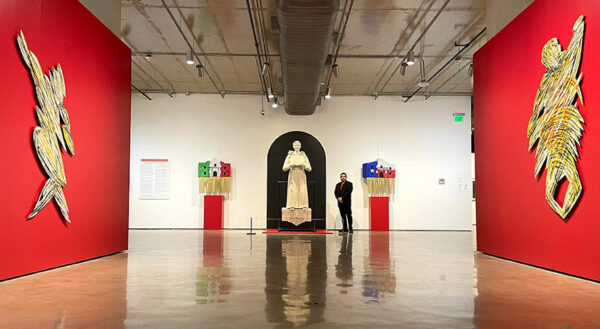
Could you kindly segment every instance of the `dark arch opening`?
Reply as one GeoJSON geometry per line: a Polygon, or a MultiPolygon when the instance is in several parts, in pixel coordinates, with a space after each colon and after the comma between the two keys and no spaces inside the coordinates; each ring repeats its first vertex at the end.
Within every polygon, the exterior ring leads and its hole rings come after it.
{"type": "Polygon", "coordinates": [[[326,229],[325,215],[326,213],[326,159],[325,152],[320,142],[313,136],[305,132],[299,131],[292,131],[279,136],[272,144],[269,149],[267,159],[267,228],[278,228],[281,223],[281,228],[313,229],[313,223],[305,223],[301,224],[297,227],[290,223],[285,222],[281,222],[281,208],[285,207],[287,196],[287,187],[288,173],[282,170],[283,163],[288,151],[292,149],[292,144],[295,140],[299,140],[302,144],[301,150],[305,152],[308,157],[313,171],[307,173],[307,183],[309,202],[309,206],[312,210],[312,219],[317,229],[326,229]]]}

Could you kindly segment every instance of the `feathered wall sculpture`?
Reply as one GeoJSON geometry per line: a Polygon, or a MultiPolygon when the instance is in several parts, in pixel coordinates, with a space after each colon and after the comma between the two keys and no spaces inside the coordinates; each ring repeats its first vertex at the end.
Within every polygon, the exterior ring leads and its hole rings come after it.
{"type": "Polygon", "coordinates": [[[579,16],[573,27],[573,34],[568,48],[563,52],[557,38],[550,39],[542,49],[542,62],[546,69],[536,95],[533,112],[529,122],[527,133],[530,151],[537,145],[534,174],[535,178],[540,174],[544,165],[547,170],[545,196],[551,208],[560,216],[565,219],[579,199],[582,191],[582,184],[576,164],[579,142],[583,129],[582,125],[584,121],[577,107],[577,98],[583,103],[582,93],[579,85],[582,75],[577,76],[581,60],[584,32],[584,16],[579,16]],[[565,177],[569,182],[562,207],[556,200],[556,191],[558,185],[565,177]]]}
{"type": "Polygon", "coordinates": [[[69,117],[63,101],[66,95],[64,80],[60,65],[50,70],[48,75],[44,74],[36,57],[28,48],[24,35],[21,31],[17,37],[17,41],[21,55],[31,74],[35,87],[35,91],[38,104],[35,111],[40,125],[35,128],[32,136],[37,155],[48,178],[41,191],[33,210],[27,218],[32,218],[48,204],[50,200],[55,199],[65,220],[70,222],[66,200],[62,189],[66,184],[66,178],[61,153],[61,147],[66,150],[73,156],[75,152],[71,134],[69,117]]]}

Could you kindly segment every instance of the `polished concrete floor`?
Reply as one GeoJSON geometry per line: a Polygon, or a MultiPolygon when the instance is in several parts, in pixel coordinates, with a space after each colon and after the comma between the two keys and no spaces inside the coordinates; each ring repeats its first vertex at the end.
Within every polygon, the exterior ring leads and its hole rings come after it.
{"type": "Polygon", "coordinates": [[[296,327],[319,328],[551,328],[559,329],[600,328],[600,284],[474,253],[472,233],[463,232],[356,232],[350,235],[264,235],[248,236],[242,231],[131,231],[128,252],[0,283],[0,328],[262,328],[281,328],[296,327]]]}

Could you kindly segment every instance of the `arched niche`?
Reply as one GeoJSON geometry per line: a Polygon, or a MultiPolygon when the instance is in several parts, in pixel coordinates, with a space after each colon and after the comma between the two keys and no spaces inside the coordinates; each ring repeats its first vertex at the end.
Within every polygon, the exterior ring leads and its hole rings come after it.
{"type": "Polygon", "coordinates": [[[267,157],[267,228],[278,228],[281,222],[283,228],[287,228],[312,229],[312,223],[304,223],[297,227],[290,223],[281,221],[281,208],[286,207],[288,173],[282,170],[283,163],[287,154],[292,148],[292,143],[297,140],[301,142],[302,146],[301,150],[305,152],[308,157],[313,171],[307,173],[307,181],[309,202],[309,206],[312,210],[312,219],[317,229],[326,229],[326,224],[325,220],[326,208],[326,157],[325,152],[320,142],[313,136],[305,132],[299,131],[290,131],[278,137],[270,146],[267,157]]]}

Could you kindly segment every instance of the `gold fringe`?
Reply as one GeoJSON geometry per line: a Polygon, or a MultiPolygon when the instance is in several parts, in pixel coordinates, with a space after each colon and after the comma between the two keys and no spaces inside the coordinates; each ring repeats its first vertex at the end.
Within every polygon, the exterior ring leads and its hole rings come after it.
{"type": "Polygon", "coordinates": [[[231,189],[232,183],[231,177],[199,177],[199,193],[204,194],[226,194],[231,193],[231,189]]]}
{"type": "Polygon", "coordinates": [[[366,178],[368,186],[368,193],[371,195],[387,195],[394,194],[395,186],[395,178],[378,178],[370,177],[366,178]]]}

